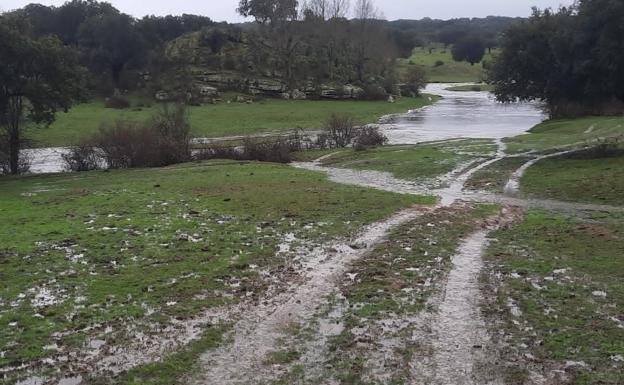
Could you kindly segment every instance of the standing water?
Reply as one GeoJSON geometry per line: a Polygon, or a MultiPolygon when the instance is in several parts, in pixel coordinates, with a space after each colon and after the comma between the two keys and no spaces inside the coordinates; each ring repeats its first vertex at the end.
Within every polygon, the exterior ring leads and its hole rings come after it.
{"type": "MultiPolygon", "coordinates": [[[[490,92],[463,92],[447,91],[446,89],[458,84],[429,84],[424,93],[442,96],[441,100],[427,107],[402,114],[391,115],[382,118],[380,127],[388,137],[391,144],[414,144],[427,141],[446,140],[456,138],[490,138],[497,139],[519,135],[545,119],[545,116],[537,103],[525,103],[503,104],[497,102],[490,92]]],[[[31,160],[31,173],[48,173],[61,172],[65,170],[62,154],[67,153],[68,148],[44,148],[32,150],[24,150],[25,155],[31,160]]]]}
{"type": "Polygon", "coordinates": [[[441,96],[441,100],[429,106],[403,114],[391,115],[383,118],[380,127],[388,137],[391,144],[413,144],[430,141],[445,140],[457,138],[485,138],[500,139],[519,135],[525,132],[546,118],[538,103],[520,103],[504,104],[496,101],[494,95],[489,92],[464,92],[450,91],[446,89],[458,84],[429,84],[424,92],[441,96]]]}

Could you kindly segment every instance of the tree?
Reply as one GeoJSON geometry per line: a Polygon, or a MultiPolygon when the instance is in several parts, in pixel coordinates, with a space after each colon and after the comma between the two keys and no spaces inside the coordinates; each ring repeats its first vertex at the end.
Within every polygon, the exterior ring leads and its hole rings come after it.
{"type": "Polygon", "coordinates": [[[455,61],[466,61],[473,65],[480,62],[484,58],[486,49],[485,44],[480,38],[473,36],[468,36],[470,37],[463,38],[457,41],[454,45],[452,49],[452,56],[455,61]]]}
{"type": "Polygon", "coordinates": [[[241,15],[247,17],[252,16],[259,22],[263,24],[267,23],[271,24],[282,21],[295,20],[298,15],[298,0],[240,0],[238,10],[241,15]]]}
{"type": "Polygon", "coordinates": [[[346,18],[350,5],[350,0],[304,0],[302,7],[304,12],[315,16],[323,20],[329,20],[339,18],[346,18]]]}
{"type": "Polygon", "coordinates": [[[624,42],[622,38],[624,34],[624,3],[620,0],[584,0],[569,8],[562,8],[556,12],[536,9],[530,19],[512,27],[505,33],[500,52],[489,73],[490,80],[495,84],[495,93],[498,99],[505,102],[517,100],[527,101],[540,100],[547,103],[551,117],[572,117],[587,114],[621,114],[624,110],[624,42]]]}
{"type": "Polygon", "coordinates": [[[129,62],[133,60],[140,61],[146,48],[143,39],[134,26],[134,19],[128,15],[117,12],[97,17],[90,18],[81,24],[79,32],[79,41],[81,45],[89,50],[89,66],[94,73],[109,73],[115,86],[118,87],[121,75],[129,62]]]}
{"type": "Polygon", "coordinates": [[[20,170],[20,152],[23,142],[23,131],[26,123],[47,124],[53,123],[57,110],[67,110],[73,102],[81,98],[83,89],[83,70],[78,64],[77,58],[55,37],[32,38],[25,22],[6,16],[0,16],[0,57],[2,61],[0,68],[0,129],[4,137],[8,167],[10,174],[17,174],[20,170]]]}

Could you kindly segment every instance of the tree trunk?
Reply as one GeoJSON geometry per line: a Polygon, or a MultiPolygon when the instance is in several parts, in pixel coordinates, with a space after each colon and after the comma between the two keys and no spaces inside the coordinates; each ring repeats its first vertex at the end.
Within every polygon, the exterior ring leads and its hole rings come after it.
{"type": "Polygon", "coordinates": [[[9,153],[9,170],[11,175],[17,175],[20,171],[20,150],[21,144],[20,125],[22,114],[22,97],[12,97],[9,102],[9,115],[7,131],[8,135],[9,153]]]}
{"type": "Polygon", "coordinates": [[[10,128],[9,133],[9,163],[10,173],[13,175],[18,175],[19,171],[20,140],[19,131],[12,128],[10,128]]]}

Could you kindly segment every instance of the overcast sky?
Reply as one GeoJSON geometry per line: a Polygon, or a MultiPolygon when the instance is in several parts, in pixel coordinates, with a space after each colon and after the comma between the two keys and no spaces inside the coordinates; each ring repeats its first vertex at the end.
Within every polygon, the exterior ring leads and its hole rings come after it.
{"type": "MultiPolygon", "coordinates": [[[[388,20],[403,19],[419,19],[425,17],[445,19],[460,17],[482,17],[490,15],[511,16],[528,16],[533,5],[541,8],[550,7],[556,8],[560,5],[571,5],[574,0],[410,0],[375,0],[376,4],[388,20]]],[[[108,0],[115,6],[122,11],[138,17],[150,14],[160,15],[190,13],[208,16],[217,21],[240,21],[244,20],[234,12],[239,0],[180,0],[176,1],[168,0],[108,0]]],[[[10,0],[0,0],[0,10],[5,11],[19,8],[34,1],[10,0]]],[[[37,2],[48,5],[62,5],[66,0],[56,0],[48,1],[42,0],[37,2]]]]}

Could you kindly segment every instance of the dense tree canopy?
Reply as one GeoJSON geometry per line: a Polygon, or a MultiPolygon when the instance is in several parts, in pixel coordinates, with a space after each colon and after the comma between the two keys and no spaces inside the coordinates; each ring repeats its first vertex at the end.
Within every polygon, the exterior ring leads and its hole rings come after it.
{"type": "Polygon", "coordinates": [[[502,45],[502,51],[490,73],[491,80],[496,86],[496,96],[503,101],[526,100],[546,100],[552,116],[563,116],[606,113],[621,113],[624,109],[624,38],[624,3],[620,0],[582,0],[574,7],[562,9],[557,12],[535,10],[533,16],[527,21],[512,27],[506,32],[502,45]]]}
{"type": "Polygon", "coordinates": [[[298,13],[298,0],[240,0],[238,10],[241,15],[254,17],[258,21],[262,23],[274,23],[278,21],[297,19],[298,13]]]}
{"type": "Polygon", "coordinates": [[[458,40],[455,44],[452,49],[452,55],[454,60],[459,61],[466,61],[473,65],[480,62],[483,58],[485,54],[485,44],[479,37],[473,36],[469,36],[458,40]]]}
{"type": "Polygon", "coordinates": [[[20,170],[20,151],[23,140],[23,130],[26,124],[31,123],[51,124],[57,111],[66,110],[82,96],[83,73],[75,55],[61,43],[57,37],[47,37],[33,38],[26,24],[7,16],[0,16],[0,57],[2,61],[0,68],[0,131],[2,136],[0,150],[3,157],[0,161],[9,173],[17,174],[20,170]]]}

